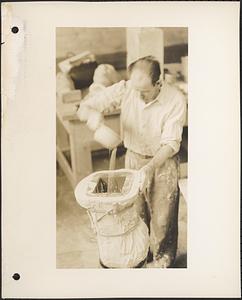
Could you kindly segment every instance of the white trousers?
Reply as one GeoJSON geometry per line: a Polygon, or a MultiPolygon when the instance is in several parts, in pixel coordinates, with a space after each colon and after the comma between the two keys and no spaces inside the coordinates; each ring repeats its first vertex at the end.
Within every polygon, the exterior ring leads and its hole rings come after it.
{"type": "MultiPolygon", "coordinates": [[[[155,169],[155,170],[151,185],[148,190],[148,202],[144,197],[140,197],[136,204],[136,209],[149,228],[150,238],[150,251],[153,256],[153,259],[157,259],[161,257],[165,254],[168,254],[173,261],[176,255],[178,235],[178,217],[179,199],[178,176],[179,160],[177,155],[172,158],[170,158],[159,168],[155,169]]],[[[137,170],[147,164],[151,160],[143,157],[131,151],[127,150],[125,161],[125,168],[135,169],[137,170]]]]}

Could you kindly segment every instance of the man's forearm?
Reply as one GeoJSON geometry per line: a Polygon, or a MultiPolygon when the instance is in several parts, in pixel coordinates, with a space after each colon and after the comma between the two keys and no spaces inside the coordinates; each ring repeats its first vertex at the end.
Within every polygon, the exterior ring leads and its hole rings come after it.
{"type": "Polygon", "coordinates": [[[174,152],[173,148],[168,145],[163,145],[165,146],[162,146],[151,160],[147,165],[147,167],[151,168],[154,172],[154,169],[162,166],[168,158],[170,158],[174,153],[174,152]]]}

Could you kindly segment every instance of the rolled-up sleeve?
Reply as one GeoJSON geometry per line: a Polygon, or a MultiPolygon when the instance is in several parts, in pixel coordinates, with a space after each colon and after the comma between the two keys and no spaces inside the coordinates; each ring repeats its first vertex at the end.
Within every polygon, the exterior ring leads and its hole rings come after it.
{"type": "Polygon", "coordinates": [[[81,103],[77,113],[78,114],[80,113],[82,109],[88,108],[96,110],[100,112],[104,112],[107,108],[110,111],[114,110],[116,107],[120,106],[125,93],[126,83],[124,80],[121,81],[89,97],[81,103]]]}
{"type": "Polygon", "coordinates": [[[178,152],[180,148],[180,145],[182,138],[183,127],[185,123],[186,119],[186,102],[185,98],[183,94],[179,92],[178,91],[174,99],[174,104],[165,122],[161,135],[161,145],[168,145],[174,150],[174,154],[178,152]]]}

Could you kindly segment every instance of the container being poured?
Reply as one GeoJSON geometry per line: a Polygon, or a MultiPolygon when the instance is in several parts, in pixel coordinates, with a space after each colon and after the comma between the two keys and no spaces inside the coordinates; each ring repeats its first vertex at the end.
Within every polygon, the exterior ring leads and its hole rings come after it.
{"type": "Polygon", "coordinates": [[[110,150],[111,150],[117,147],[122,141],[118,134],[110,128],[107,126],[103,124],[101,124],[95,131],[94,135],[94,139],[106,148],[110,150]]]}

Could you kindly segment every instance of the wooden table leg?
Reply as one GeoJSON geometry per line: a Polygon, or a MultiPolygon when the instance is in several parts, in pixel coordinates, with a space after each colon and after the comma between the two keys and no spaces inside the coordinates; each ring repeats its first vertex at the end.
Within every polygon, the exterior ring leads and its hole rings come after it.
{"type": "Polygon", "coordinates": [[[76,184],[82,179],[88,175],[93,172],[92,163],[91,149],[89,141],[91,139],[86,137],[85,136],[86,131],[84,127],[86,125],[78,120],[77,121],[73,120],[74,121],[70,121],[70,142],[71,160],[71,164],[74,180],[76,184]]]}
{"type": "Polygon", "coordinates": [[[68,132],[67,132],[62,124],[58,118],[56,116],[56,142],[58,146],[61,151],[66,151],[70,149],[69,143],[69,139],[68,132]]]}

